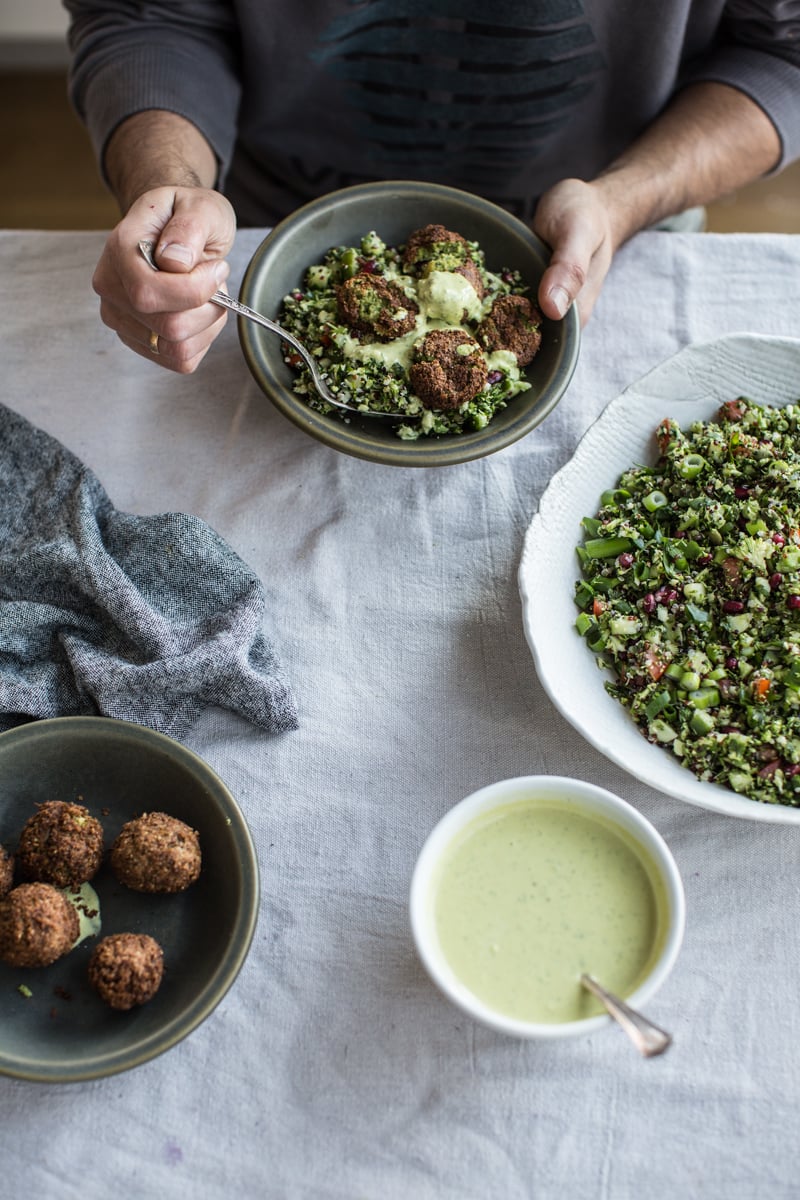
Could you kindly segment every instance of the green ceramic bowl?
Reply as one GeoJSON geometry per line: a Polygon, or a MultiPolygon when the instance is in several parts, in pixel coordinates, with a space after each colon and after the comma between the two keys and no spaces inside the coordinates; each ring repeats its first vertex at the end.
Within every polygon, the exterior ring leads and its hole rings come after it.
{"type": "MultiPolygon", "coordinates": [[[[544,245],[522,222],[495,205],[472,194],[439,185],[402,181],[367,184],[340,190],[305,205],[276,226],[255,253],[245,273],[240,299],[270,318],[277,320],[284,295],[301,285],[307,266],[318,261],[331,246],[358,243],[363,235],[373,230],[388,244],[400,244],[416,229],[428,223],[439,223],[482,245],[489,269],[517,268],[534,296],[550,255],[544,245]]],[[[561,322],[545,321],[541,350],[525,371],[532,388],[514,398],[483,430],[456,436],[403,441],[395,435],[391,422],[355,416],[342,417],[317,413],[292,391],[293,373],[283,360],[279,337],[239,317],[239,337],[247,363],[258,385],[281,412],[302,429],[326,445],[353,456],[388,465],[439,467],[480,458],[506,447],[530,432],[557,404],[567,388],[577,362],[580,340],[580,324],[574,306],[561,322]]]]}
{"type": "Polygon", "coordinates": [[[31,723],[0,734],[0,842],[13,851],[22,826],[40,802],[56,799],[82,802],[102,822],[109,847],[123,823],[144,810],[163,810],[189,823],[198,831],[204,860],[200,878],[189,890],[177,895],[142,895],[120,886],[106,863],[92,882],[101,902],[102,935],[128,931],[152,934],[164,949],[165,974],[160,990],[148,1004],[128,1012],[112,1011],[87,983],[87,963],[98,936],[88,939],[50,967],[23,970],[0,963],[0,1074],[38,1082],[75,1082],[114,1074],[144,1063],[178,1043],[206,1019],[232,985],[246,957],[255,928],[259,895],[257,861],[248,828],[232,796],[210,767],[181,744],[141,726],[99,717],[69,717],[31,723]]]}

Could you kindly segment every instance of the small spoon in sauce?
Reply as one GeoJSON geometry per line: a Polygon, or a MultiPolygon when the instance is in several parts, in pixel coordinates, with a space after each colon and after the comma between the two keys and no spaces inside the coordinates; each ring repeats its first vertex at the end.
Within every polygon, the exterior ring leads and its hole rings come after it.
{"type": "MultiPolygon", "coordinates": [[[[314,385],[321,398],[330,405],[356,414],[363,417],[384,418],[412,420],[416,419],[414,414],[408,414],[367,409],[346,402],[331,392],[321,374],[317,363],[306,347],[294,336],[277,323],[266,317],[218,289],[210,298],[211,303],[230,310],[267,329],[279,336],[299,353],[308,367],[314,385]]],[[[141,240],[138,244],[140,252],[150,266],[155,270],[159,270],[154,258],[154,244],[148,240],[141,240]]]]}
{"type": "Polygon", "coordinates": [[[583,973],[580,980],[581,984],[601,1002],[611,1016],[622,1028],[642,1055],[648,1057],[656,1056],[664,1052],[672,1042],[671,1036],[648,1019],[601,986],[591,975],[583,973]]]}

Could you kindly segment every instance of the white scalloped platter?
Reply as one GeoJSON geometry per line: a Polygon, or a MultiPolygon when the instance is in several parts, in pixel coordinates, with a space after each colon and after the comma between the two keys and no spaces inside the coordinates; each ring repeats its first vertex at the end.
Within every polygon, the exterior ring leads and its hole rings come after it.
{"type": "Polygon", "coordinates": [[[645,740],[623,707],[605,691],[605,676],[575,628],[574,587],[581,574],[575,550],[582,539],[581,519],[596,512],[602,491],[614,485],[622,471],[635,464],[653,464],[657,458],[655,431],[662,418],[672,417],[684,428],[696,420],[711,420],[720,404],[743,395],[759,403],[780,405],[800,400],[800,340],[737,333],[706,343],[690,345],[634,383],[612,401],[582,439],[570,461],[551,479],[526,535],[519,571],[525,634],[531,649],[539,680],[560,712],[598,750],[639,780],[668,795],[721,814],[764,822],[800,824],[800,809],[751,800],[718,785],[699,780],[671,754],[645,740]]]}

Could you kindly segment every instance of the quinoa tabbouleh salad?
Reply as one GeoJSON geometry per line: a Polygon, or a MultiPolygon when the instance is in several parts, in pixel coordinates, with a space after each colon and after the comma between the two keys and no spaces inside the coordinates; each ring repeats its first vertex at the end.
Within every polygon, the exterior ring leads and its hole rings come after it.
{"type": "MultiPolygon", "coordinates": [[[[411,233],[402,246],[388,246],[374,231],[366,234],[358,246],[335,246],[306,271],[303,288],[285,295],[279,321],[313,353],[332,392],[366,410],[403,413],[409,418],[396,426],[397,435],[409,441],[424,436],[467,433],[485,427],[499,409],[531,386],[520,372],[539,350],[541,317],[517,271],[503,268],[496,274],[486,269],[484,253],[477,243],[433,223],[411,233]]],[[[334,411],[318,395],[300,355],[285,346],[287,363],[298,371],[293,390],[320,412],[334,411]]]]}
{"type": "Polygon", "coordinates": [[[713,421],[695,423],[684,433],[672,419],[663,420],[656,431],[660,454],[655,466],[632,466],[600,500],[598,515],[582,520],[586,538],[578,548],[582,577],[576,585],[577,626],[601,667],[613,671],[606,690],[626,707],[646,738],[672,752],[701,780],[715,782],[757,801],[800,807],[800,403],[768,408],[742,398],[723,404],[713,421]]]}

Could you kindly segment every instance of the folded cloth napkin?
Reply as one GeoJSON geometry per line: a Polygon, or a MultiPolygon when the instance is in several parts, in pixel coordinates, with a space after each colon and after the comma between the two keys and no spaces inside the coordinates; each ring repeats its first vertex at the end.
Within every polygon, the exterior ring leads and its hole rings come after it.
{"type": "Polygon", "coordinates": [[[206,523],[190,514],[170,513],[144,517],[116,511],[96,476],[63,445],[0,404],[0,730],[27,719],[76,714],[98,714],[134,721],[180,739],[205,707],[222,706],[273,733],[297,727],[297,714],[291,693],[272,647],[261,630],[265,607],[265,590],[256,575],[206,523]]]}

